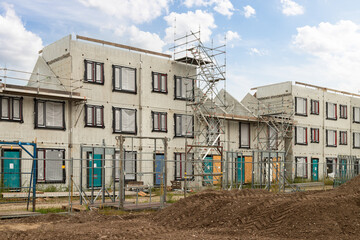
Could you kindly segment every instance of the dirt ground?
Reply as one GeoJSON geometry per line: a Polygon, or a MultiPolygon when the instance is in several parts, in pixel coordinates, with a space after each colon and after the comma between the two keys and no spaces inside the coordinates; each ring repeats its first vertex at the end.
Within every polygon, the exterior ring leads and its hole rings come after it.
{"type": "Polygon", "coordinates": [[[207,191],[182,199],[161,211],[140,213],[104,212],[83,212],[71,215],[59,215],[51,214],[28,218],[4,220],[0,221],[0,239],[360,239],[360,176],[333,190],[275,194],[260,190],[224,191],[207,191]]]}

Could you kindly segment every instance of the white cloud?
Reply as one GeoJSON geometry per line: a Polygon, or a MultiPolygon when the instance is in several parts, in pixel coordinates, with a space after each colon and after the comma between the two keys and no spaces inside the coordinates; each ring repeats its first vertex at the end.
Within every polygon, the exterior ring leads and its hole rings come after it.
{"type": "Polygon", "coordinates": [[[185,0],[183,4],[189,8],[196,6],[194,7],[199,7],[203,6],[206,7],[210,6],[214,6],[213,10],[225,16],[231,17],[233,15],[234,7],[231,1],[229,0],[185,0]]]}
{"type": "Polygon", "coordinates": [[[228,42],[235,40],[241,40],[241,39],[240,35],[236,32],[230,31],[231,30],[227,31],[226,35],[227,41],[230,41],[228,42]]]}
{"type": "Polygon", "coordinates": [[[282,13],[286,15],[287,16],[292,16],[305,14],[304,13],[305,10],[304,7],[295,2],[291,0],[281,0],[282,8],[282,13]]]}
{"type": "Polygon", "coordinates": [[[174,39],[174,23],[176,23],[176,35],[177,37],[185,35],[187,33],[194,32],[201,31],[201,41],[205,42],[209,41],[212,33],[212,29],[216,28],[215,22],[214,18],[212,14],[205,11],[200,10],[196,10],[195,12],[190,11],[186,13],[177,13],[173,12],[163,18],[167,23],[168,26],[165,31],[166,35],[165,38],[165,42],[172,43],[174,39]]]}
{"type": "Polygon", "coordinates": [[[250,48],[249,55],[253,56],[255,55],[262,56],[267,55],[267,51],[263,50],[260,50],[256,48],[250,48]]]}
{"type": "Polygon", "coordinates": [[[256,12],[254,8],[253,9],[250,5],[246,5],[248,6],[243,7],[244,11],[244,15],[246,18],[250,18],[252,16],[256,14],[256,12]]]}
{"type": "Polygon", "coordinates": [[[38,51],[43,48],[42,39],[37,35],[27,30],[21,20],[16,14],[12,5],[2,4],[2,6],[5,11],[3,15],[0,15],[0,63],[3,67],[5,65],[9,68],[14,68],[26,71],[32,71],[34,65],[38,56],[38,51]]]}
{"type": "Polygon", "coordinates": [[[85,6],[90,7],[97,8],[108,15],[120,20],[125,21],[129,20],[134,23],[141,23],[148,22],[162,15],[164,11],[167,12],[168,10],[169,4],[173,0],[154,0],[150,1],[146,0],[124,0],[120,1],[116,0],[104,0],[100,1],[96,0],[78,0],[85,6]]]}
{"type": "Polygon", "coordinates": [[[335,24],[324,22],[321,23],[317,26],[305,26],[297,29],[298,34],[294,37],[293,44],[295,48],[302,52],[313,56],[312,63],[316,68],[319,75],[326,75],[326,84],[330,86],[346,90],[353,91],[355,86],[357,86],[360,78],[360,25],[357,24],[351,21],[342,20],[335,24]]]}

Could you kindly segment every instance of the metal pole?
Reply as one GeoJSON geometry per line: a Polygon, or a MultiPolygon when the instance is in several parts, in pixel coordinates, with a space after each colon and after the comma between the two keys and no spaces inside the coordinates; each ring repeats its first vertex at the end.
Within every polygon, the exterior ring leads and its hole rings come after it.
{"type": "Polygon", "coordinates": [[[261,159],[260,157],[260,161],[257,162],[260,163],[260,187],[262,190],[263,175],[262,177],[263,173],[262,171],[263,163],[263,152],[261,152],[260,155],[261,159]]]}
{"type": "Polygon", "coordinates": [[[251,187],[253,190],[254,186],[254,166],[255,160],[254,162],[254,157],[255,155],[253,150],[252,153],[252,186],[251,187]]]}
{"type": "Polygon", "coordinates": [[[167,155],[168,142],[166,136],[163,141],[164,143],[164,173],[163,171],[164,177],[164,203],[166,203],[167,193],[167,158],[168,160],[167,155]]]}
{"type": "MultiPolygon", "coordinates": [[[[83,192],[83,147],[81,144],[80,149],[80,154],[81,152],[80,159],[80,167],[79,172],[80,170],[80,194],[81,196],[83,192]]],[[[80,196],[80,205],[82,205],[83,201],[82,197],[80,196]]]]}
{"type": "Polygon", "coordinates": [[[37,178],[36,174],[37,170],[37,147],[36,142],[33,146],[33,151],[34,151],[33,155],[34,159],[33,164],[33,212],[35,212],[36,208],[36,186],[37,178]]]}
{"type": "Polygon", "coordinates": [[[91,182],[92,186],[91,191],[91,202],[93,205],[94,201],[94,157],[95,153],[94,155],[95,151],[94,153],[94,147],[92,147],[92,152],[91,167],[92,172],[91,177],[92,177],[91,182]]]}
{"type": "Polygon", "coordinates": [[[112,171],[113,179],[113,200],[111,201],[115,202],[116,196],[116,183],[115,185],[116,181],[116,151],[114,148],[113,163],[112,171]]]}
{"type": "Polygon", "coordinates": [[[272,153],[268,152],[268,185],[267,183],[268,187],[267,186],[268,190],[269,192],[270,190],[271,181],[270,183],[271,180],[271,162],[270,157],[271,159],[271,154],[272,153]]]}
{"type": "Polygon", "coordinates": [[[119,165],[120,169],[119,184],[119,204],[118,208],[121,209],[125,208],[124,207],[124,168],[124,145],[123,147],[124,141],[125,140],[122,134],[116,139],[118,139],[117,144],[120,149],[120,163],[119,165]]]}
{"type": "Polygon", "coordinates": [[[240,189],[244,188],[243,187],[243,176],[244,178],[243,173],[244,169],[243,169],[244,167],[242,166],[246,163],[244,163],[244,158],[243,153],[241,153],[240,164],[240,189]]]}
{"type": "Polygon", "coordinates": [[[102,203],[105,203],[105,166],[106,162],[105,157],[105,148],[103,148],[103,156],[101,161],[102,165],[101,164],[101,169],[102,177],[101,175],[102,185],[102,203]]]}

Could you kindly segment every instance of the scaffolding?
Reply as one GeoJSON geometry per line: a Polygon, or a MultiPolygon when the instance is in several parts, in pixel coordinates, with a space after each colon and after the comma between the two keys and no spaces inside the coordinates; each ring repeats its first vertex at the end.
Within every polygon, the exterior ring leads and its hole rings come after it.
{"type": "Polygon", "coordinates": [[[174,40],[174,47],[172,48],[174,56],[174,60],[192,68],[196,68],[196,74],[191,76],[186,77],[194,80],[193,88],[186,87],[187,111],[190,107],[193,117],[195,126],[192,139],[185,138],[185,148],[191,148],[193,151],[192,159],[188,159],[187,153],[184,161],[193,165],[194,169],[193,174],[185,173],[185,178],[192,178],[196,175],[201,177],[200,181],[205,185],[214,185],[214,182],[218,183],[218,179],[222,174],[221,168],[219,169],[212,166],[209,172],[209,165],[204,162],[208,157],[217,156],[222,164],[222,148],[215,147],[220,145],[220,137],[224,132],[223,121],[219,118],[228,112],[226,110],[225,91],[224,97],[220,96],[220,88],[226,89],[226,45],[215,47],[206,47],[200,39],[200,31],[197,32],[192,32],[174,40]]]}

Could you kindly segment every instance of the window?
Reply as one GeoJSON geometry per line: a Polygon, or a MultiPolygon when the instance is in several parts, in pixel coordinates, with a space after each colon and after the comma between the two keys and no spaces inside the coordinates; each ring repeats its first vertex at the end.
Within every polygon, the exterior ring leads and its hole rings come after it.
{"type": "Polygon", "coordinates": [[[307,128],[305,127],[295,127],[295,144],[303,145],[307,145],[307,128]]]}
{"type": "Polygon", "coordinates": [[[337,159],[335,158],[326,158],[327,172],[327,177],[331,177],[334,178],[336,173],[337,163],[337,159]]]}
{"type": "Polygon", "coordinates": [[[342,145],[347,145],[347,131],[340,131],[340,140],[339,144],[342,145]]]}
{"type": "Polygon", "coordinates": [[[317,128],[311,128],[311,143],[319,143],[319,129],[317,128]]]}
{"type": "Polygon", "coordinates": [[[353,148],[360,148],[360,133],[358,133],[354,132],[353,135],[353,148]]]}
{"type": "Polygon", "coordinates": [[[193,162],[193,156],[195,156],[191,153],[190,152],[187,156],[187,161],[185,165],[185,153],[175,153],[175,180],[184,180],[185,178],[185,171],[186,173],[186,175],[191,177],[187,177],[187,180],[192,180],[193,178],[194,167],[193,162]]]}
{"type": "Polygon", "coordinates": [[[38,159],[37,164],[37,183],[65,183],[65,178],[66,180],[65,173],[65,150],[61,149],[38,149],[37,152],[38,159]]]}
{"type": "Polygon", "coordinates": [[[296,171],[295,169],[296,176],[294,177],[303,178],[307,178],[307,158],[305,157],[297,157],[295,158],[296,164],[296,171]]]}
{"type": "Polygon", "coordinates": [[[104,128],[104,106],[86,105],[85,106],[85,126],[92,127],[99,127],[104,128]]]}
{"type": "Polygon", "coordinates": [[[117,108],[113,107],[113,132],[116,133],[120,133],[135,134],[137,133],[136,116],[136,110],[134,109],[117,108]]]}
{"type": "Polygon", "coordinates": [[[311,100],[311,114],[318,115],[319,115],[319,101],[317,100],[311,100]]]}
{"type": "Polygon", "coordinates": [[[277,145],[277,139],[278,137],[277,132],[275,128],[276,127],[270,126],[268,128],[268,141],[269,149],[271,149],[276,150],[278,146],[277,145]]]}
{"type": "Polygon", "coordinates": [[[193,137],[193,131],[194,127],[193,122],[193,116],[189,115],[177,114],[174,115],[175,121],[175,136],[178,137],[193,137]]]}
{"type": "Polygon", "coordinates": [[[85,68],[84,81],[86,82],[100,84],[104,84],[104,64],[102,63],[86,60],[85,61],[85,68]]]}
{"type": "Polygon", "coordinates": [[[58,129],[65,130],[65,102],[61,102],[49,101],[35,99],[35,128],[41,128],[58,129]]]}
{"type": "Polygon", "coordinates": [[[165,112],[152,112],[153,130],[153,131],[160,132],[167,132],[167,113],[165,112]]]}
{"type": "Polygon", "coordinates": [[[22,104],[23,102],[23,98],[0,96],[0,106],[1,120],[10,121],[17,121],[22,123],[23,121],[23,112],[22,114],[23,108],[22,104]]]}
{"type": "Polygon", "coordinates": [[[360,123],[360,108],[358,107],[353,107],[353,122],[356,123],[360,123]]]}
{"type": "Polygon", "coordinates": [[[240,122],[239,125],[240,135],[239,133],[240,139],[240,148],[250,148],[250,123],[244,123],[240,122]]]}
{"type": "Polygon", "coordinates": [[[112,65],[113,71],[113,91],[119,91],[123,92],[136,93],[137,88],[136,85],[136,69],[127,67],[112,65]]]}
{"type": "Polygon", "coordinates": [[[307,116],[307,100],[306,98],[296,97],[295,98],[295,106],[296,110],[295,111],[296,115],[307,116]]]}
{"type": "Polygon", "coordinates": [[[168,92],[167,87],[167,74],[158,73],[154,72],[152,72],[153,90],[155,92],[167,93],[168,92]]]}
{"type": "Polygon", "coordinates": [[[193,100],[194,98],[194,79],[176,76],[175,77],[175,99],[189,100],[193,100]]]}
{"type": "Polygon", "coordinates": [[[332,120],[336,120],[337,118],[337,104],[327,102],[326,105],[326,115],[327,119],[332,120]]]}
{"type": "MultiPolygon", "coordinates": [[[[135,151],[124,151],[124,175],[125,181],[136,181],[136,176],[137,176],[136,172],[137,166],[136,168],[137,152],[135,151]]],[[[119,181],[120,171],[120,152],[117,151],[115,155],[115,177],[116,181],[119,181]]]]}
{"type": "Polygon", "coordinates": [[[326,130],[326,143],[328,147],[336,147],[337,145],[337,131],[335,130],[326,130]]]}
{"type": "Polygon", "coordinates": [[[347,106],[345,105],[340,105],[340,118],[345,119],[347,119],[347,106]]]}

